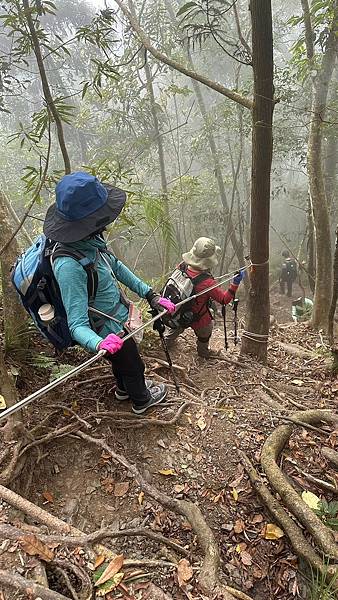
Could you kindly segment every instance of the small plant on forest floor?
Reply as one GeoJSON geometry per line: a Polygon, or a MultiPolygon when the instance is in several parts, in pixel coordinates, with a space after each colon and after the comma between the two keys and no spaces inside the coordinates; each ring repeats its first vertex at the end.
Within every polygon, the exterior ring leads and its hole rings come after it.
{"type": "Polygon", "coordinates": [[[334,501],[328,502],[324,499],[319,502],[317,507],[314,511],[321,519],[327,526],[334,530],[338,530],[338,520],[337,516],[338,514],[338,501],[334,501]]]}
{"type": "Polygon", "coordinates": [[[54,363],[51,367],[50,382],[51,382],[60,377],[67,374],[68,373],[74,368],[74,365],[66,364],[56,364],[54,363]]]}
{"type": "Polygon", "coordinates": [[[309,600],[336,600],[337,596],[338,576],[338,572],[332,577],[329,576],[328,569],[329,564],[326,560],[323,565],[323,569],[321,572],[317,571],[312,571],[312,578],[310,584],[310,590],[309,600]]]}
{"type": "Polygon", "coordinates": [[[327,502],[325,498],[321,499],[310,491],[304,491],[302,494],[302,499],[319,517],[325,525],[334,530],[338,530],[338,501],[327,502]]]}

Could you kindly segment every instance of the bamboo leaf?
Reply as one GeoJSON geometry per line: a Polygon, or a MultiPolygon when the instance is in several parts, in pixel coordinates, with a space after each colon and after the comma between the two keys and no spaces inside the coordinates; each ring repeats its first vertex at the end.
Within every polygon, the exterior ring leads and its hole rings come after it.
{"type": "Polygon", "coordinates": [[[185,13],[191,8],[198,6],[196,2],[192,1],[190,1],[188,2],[180,8],[176,15],[178,17],[185,13]]]}

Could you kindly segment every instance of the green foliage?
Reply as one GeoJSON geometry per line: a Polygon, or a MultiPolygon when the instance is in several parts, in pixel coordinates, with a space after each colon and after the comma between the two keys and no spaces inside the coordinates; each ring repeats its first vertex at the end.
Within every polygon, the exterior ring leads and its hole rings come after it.
{"type": "Polygon", "coordinates": [[[93,162],[87,165],[83,165],[82,169],[96,176],[102,181],[116,185],[122,185],[124,187],[132,185],[133,177],[134,173],[132,169],[124,167],[119,161],[116,161],[109,158],[105,158],[98,162],[93,162]]]}
{"type": "Polygon", "coordinates": [[[74,367],[74,365],[59,363],[57,363],[53,362],[55,363],[50,363],[51,371],[49,380],[51,382],[58,378],[63,376],[70,372],[74,367]]]}
{"type": "Polygon", "coordinates": [[[166,211],[166,204],[167,200],[163,197],[148,196],[146,195],[140,198],[146,222],[151,231],[159,230],[162,238],[165,244],[174,249],[178,248],[177,247],[176,235],[174,229],[170,216],[166,211]]]}
{"type": "MultiPolygon", "coordinates": [[[[325,50],[329,34],[331,29],[334,16],[334,0],[315,0],[311,2],[310,9],[311,24],[313,35],[313,42],[315,53],[313,58],[310,62],[306,55],[305,35],[302,33],[293,45],[291,49],[294,64],[297,70],[299,76],[302,81],[306,80],[312,72],[319,67],[322,54],[325,50]]],[[[300,24],[304,24],[304,18],[302,14],[299,16],[292,16],[286,23],[298,29],[300,24]]]]}
{"type": "Polygon", "coordinates": [[[181,16],[189,11],[190,13],[190,9],[194,8],[194,9],[198,8],[198,3],[194,1],[189,1],[180,8],[177,13],[177,17],[181,16]]]}
{"type": "Polygon", "coordinates": [[[47,355],[35,352],[36,351],[32,351],[27,354],[27,358],[26,362],[30,365],[35,368],[44,369],[48,370],[56,367],[56,359],[47,355]]]}
{"type": "Polygon", "coordinates": [[[318,505],[318,508],[313,511],[321,518],[321,519],[327,526],[334,530],[338,531],[338,501],[332,501],[328,503],[324,498],[318,505]]]}
{"type": "Polygon", "coordinates": [[[309,600],[336,600],[337,596],[338,575],[337,573],[332,577],[329,573],[329,561],[325,560],[324,559],[322,572],[312,570],[312,576],[310,584],[310,591],[309,600]]]}

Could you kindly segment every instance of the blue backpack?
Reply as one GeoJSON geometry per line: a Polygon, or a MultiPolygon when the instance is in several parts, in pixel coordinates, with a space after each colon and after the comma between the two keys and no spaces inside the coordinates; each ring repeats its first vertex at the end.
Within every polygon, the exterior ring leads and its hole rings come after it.
{"type": "Polygon", "coordinates": [[[53,273],[51,261],[61,256],[70,256],[79,262],[87,272],[88,279],[87,284],[89,305],[93,303],[96,295],[98,284],[98,278],[94,262],[83,254],[62,244],[48,239],[44,235],[40,235],[36,240],[17,260],[12,270],[11,278],[13,284],[21,299],[22,304],[34,321],[37,327],[47,340],[51,342],[57,350],[63,350],[75,344],[71,337],[68,325],[66,312],[63,304],[59,287],[53,273]],[[54,309],[54,318],[49,322],[42,321],[38,311],[45,303],[51,305],[54,309]]]}

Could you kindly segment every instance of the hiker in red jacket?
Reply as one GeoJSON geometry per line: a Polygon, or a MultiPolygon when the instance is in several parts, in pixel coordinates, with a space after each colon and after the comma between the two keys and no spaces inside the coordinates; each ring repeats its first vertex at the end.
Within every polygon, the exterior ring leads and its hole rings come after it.
{"type": "MultiPolygon", "coordinates": [[[[209,358],[212,354],[209,348],[209,341],[212,334],[213,326],[213,319],[210,309],[210,302],[215,301],[222,305],[228,304],[234,299],[236,291],[245,273],[241,272],[235,276],[227,291],[223,290],[220,286],[215,288],[196,298],[191,307],[193,315],[193,321],[190,326],[193,330],[197,338],[197,349],[198,355],[204,358],[209,358]]],[[[198,293],[218,283],[213,277],[210,271],[217,266],[221,249],[212,239],[201,237],[195,241],[194,245],[190,251],[182,255],[184,263],[180,265],[191,280],[198,278],[194,287],[194,294],[198,293]]],[[[165,336],[168,346],[172,346],[173,343],[184,330],[182,326],[174,329],[169,329],[165,336]]]]}

